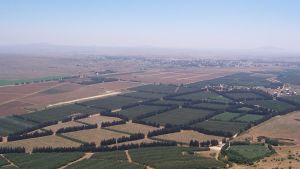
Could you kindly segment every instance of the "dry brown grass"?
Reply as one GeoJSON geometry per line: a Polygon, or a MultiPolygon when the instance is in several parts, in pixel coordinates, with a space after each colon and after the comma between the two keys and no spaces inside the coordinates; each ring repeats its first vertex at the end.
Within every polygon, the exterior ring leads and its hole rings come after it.
{"type": "Polygon", "coordinates": [[[296,144],[300,144],[300,134],[299,130],[300,126],[300,121],[296,119],[300,119],[300,113],[299,111],[297,112],[293,112],[283,116],[277,116],[259,125],[252,128],[246,132],[242,134],[238,137],[242,137],[246,138],[247,137],[255,139],[259,136],[264,136],[272,138],[276,138],[284,140],[288,139],[293,140],[292,142],[296,144]]]}
{"type": "Polygon", "coordinates": [[[109,127],[111,129],[123,132],[132,133],[141,133],[148,134],[149,131],[152,131],[158,129],[158,128],[150,126],[134,123],[125,123],[127,124],[113,126],[109,127]]]}
{"type": "Polygon", "coordinates": [[[223,76],[228,75],[235,72],[242,71],[238,69],[228,68],[213,69],[207,68],[202,68],[200,69],[193,69],[185,70],[179,69],[157,70],[151,70],[146,72],[136,73],[117,75],[115,77],[125,80],[131,80],[149,83],[159,82],[160,83],[171,84],[169,83],[176,84],[185,84],[192,83],[198,81],[204,80],[208,80],[223,76]]]}
{"type": "Polygon", "coordinates": [[[78,120],[78,121],[90,124],[101,124],[103,122],[108,122],[117,121],[121,120],[121,119],[113,117],[104,116],[96,115],[92,115],[94,116],[90,117],[78,120]]]}
{"type": "Polygon", "coordinates": [[[54,132],[56,132],[58,129],[67,127],[82,126],[83,124],[73,121],[69,121],[71,122],[59,123],[58,124],[45,127],[44,129],[51,130],[54,132]]]}
{"type": "Polygon", "coordinates": [[[69,137],[77,139],[86,142],[90,142],[88,143],[94,142],[98,145],[100,145],[100,141],[105,139],[118,138],[124,136],[128,136],[127,134],[117,133],[118,132],[109,131],[104,129],[96,128],[98,129],[94,129],[78,131],[67,133],[63,134],[69,137]]]}
{"type": "Polygon", "coordinates": [[[176,142],[189,143],[191,139],[192,140],[205,141],[215,139],[220,140],[218,141],[222,140],[223,137],[216,136],[210,135],[208,135],[194,131],[190,130],[182,130],[181,132],[173,133],[162,135],[155,137],[156,138],[165,140],[178,141],[176,142]]]}
{"type": "Polygon", "coordinates": [[[125,142],[112,145],[110,146],[118,145],[119,146],[125,144],[125,145],[128,144],[135,144],[148,143],[157,142],[155,140],[151,140],[151,139],[146,138],[144,139],[143,139],[132,141],[125,142]]]}
{"type": "Polygon", "coordinates": [[[81,144],[62,138],[57,136],[51,135],[53,136],[48,136],[35,138],[29,139],[21,140],[10,142],[4,143],[0,143],[0,147],[25,147],[26,151],[27,152],[31,152],[34,147],[50,147],[48,146],[55,147],[76,147],[80,145],[81,144]]]}

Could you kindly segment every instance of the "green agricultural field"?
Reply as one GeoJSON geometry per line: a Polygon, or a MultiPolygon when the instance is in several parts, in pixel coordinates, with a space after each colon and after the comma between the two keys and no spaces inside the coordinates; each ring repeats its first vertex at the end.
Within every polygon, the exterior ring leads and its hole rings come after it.
{"type": "Polygon", "coordinates": [[[220,114],[219,114],[211,118],[211,119],[221,121],[229,121],[241,115],[242,114],[229,112],[225,112],[220,114]]]}
{"type": "Polygon", "coordinates": [[[99,113],[104,110],[102,109],[90,108],[83,106],[75,104],[71,104],[73,105],[68,105],[52,108],[50,108],[43,110],[27,114],[21,115],[20,116],[26,119],[29,119],[38,122],[42,123],[44,122],[61,120],[71,116],[71,115],[78,114],[94,114],[99,113]]]}
{"type": "Polygon", "coordinates": [[[277,72],[276,71],[277,78],[279,81],[287,83],[295,84],[299,85],[300,83],[300,73],[299,69],[288,69],[288,70],[277,72]]]}
{"type": "Polygon", "coordinates": [[[146,122],[158,123],[162,125],[168,124],[179,125],[185,124],[198,119],[204,118],[213,113],[213,111],[196,109],[186,108],[181,108],[173,110],[172,110],[143,119],[142,120],[146,122]]]}
{"type": "Polygon", "coordinates": [[[195,88],[185,87],[181,86],[181,88],[180,86],[177,92],[178,93],[182,93],[193,92],[198,90],[200,89],[195,88]]]}
{"type": "Polygon", "coordinates": [[[69,169],[115,169],[113,168],[120,169],[144,169],[144,166],[142,165],[131,163],[126,162],[128,161],[125,151],[115,151],[111,152],[107,152],[95,153],[90,159],[81,161],[72,165],[66,168],[69,169]]]}
{"type": "Polygon", "coordinates": [[[289,101],[295,104],[300,106],[300,95],[296,95],[292,96],[287,96],[283,97],[284,99],[289,101]]]}
{"type": "Polygon", "coordinates": [[[248,125],[248,123],[234,122],[217,121],[209,120],[210,121],[206,121],[194,124],[192,127],[203,129],[212,132],[224,132],[232,134],[230,135],[235,135],[235,134],[240,132],[240,131],[245,129],[248,125]]]}
{"type": "Polygon", "coordinates": [[[127,157],[125,151],[114,151],[110,152],[104,152],[92,154],[94,155],[90,158],[95,159],[109,160],[122,161],[127,161],[127,157]]]}
{"type": "Polygon", "coordinates": [[[18,166],[23,169],[50,169],[57,168],[61,166],[65,165],[70,162],[74,161],[82,157],[84,153],[36,153],[32,154],[6,154],[5,156],[11,161],[18,166]]]}
{"type": "Polygon", "coordinates": [[[110,109],[112,110],[121,108],[121,107],[137,103],[142,101],[145,99],[139,99],[127,97],[121,96],[114,96],[110,97],[94,100],[89,101],[85,102],[82,103],[89,106],[93,106],[106,109],[110,109]]]}
{"type": "Polygon", "coordinates": [[[165,95],[166,97],[166,94],[156,93],[149,93],[143,92],[137,91],[139,92],[133,92],[124,94],[123,96],[131,97],[135,98],[144,99],[159,99],[164,97],[165,95]]]}
{"type": "Polygon", "coordinates": [[[177,105],[182,105],[186,102],[182,101],[170,100],[159,100],[151,102],[151,103],[155,104],[170,105],[170,104],[177,105]]]}
{"type": "Polygon", "coordinates": [[[208,158],[195,155],[194,155],[189,152],[193,152],[198,150],[196,148],[180,147],[157,147],[155,148],[146,148],[129,150],[129,154],[130,154],[133,161],[137,163],[142,164],[148,165],[156,169],[181,169],[204,168],[213,168],[211,167],[225,168],[225,164],[212,158],[208,158]]]}
{"type": "Polygon", "coordinates": [[[9,164],[8,161],[1,156],[0,157],[0,167],[5,165],[9,164]]]}
{"type": "Polygon", "coordinates": [[[248,73],[237,73],[235,74],[226,76],[210,80],[202,81],[190,84],[189,83],[189,87],[203,87],[207,85],[215,85],[224,84],[232,86],[238,86],[253,87],[257,86],[272,87],[276,87],[281,84],[279,84],[270,82],[271,81],[266,80],[266,78],[264,77],[254,75],[256,74],[248,73]]]}
{"type": "Polygon", "coordinates": [[[292,105],[287,103],[276,100],[253,100],[251,101],[247,101],[246,104],[254,105],[258,105],[262,107],[267,108],[274,110],[278,112],[280,112],[295,108],[296,107],[292,105]]]}
{"type": "Polygon", "coordinates": [[[174,94],[177,87],[178,86],[172,85],[166,85],[162,84],[158,85],[152,84],[148,84],[150,85],[146,85],[132,88],[130,90],[146,92],[155,93],[172,94],[174,94]]]}
{"type": "Polygon", "coordinates": [[[228,103],[232,101],[231,100],[220,95],[214,92],[208,91],[208,92],[206,91],[202,91],[204,92],[200,92],[189,94],[173,97],[176,99],[181,99],[189,101],[189,100],[196,101],[204,100],[213,101],[228,103]]]}
{"type": "Polygon", "coordinates": [[[126,161],[120,161],[95,159],[86,159],[79,162],[69,166],[65,169],[144,169],[144,166],[142,165],[137,164],[133,163],[130,163],[126,161]]]}
{"type": "Polygon", "coordinates": [[[197,103],[199,104],[194,104],[193,107],[202,108],[206,109],[205,108],[216,110],[224,110],[231,107],[229,104],[223,104],[207,103],[197,103]]]}
{"type": "Polygon", "coordinates": [[[271,152],[271,151],[267,146],[258,144],[252,144],[248,145],[231,145],[229,149],[225,151],[227,156],[229,160],[237,163],[251,164],[256,161],[272,153],[271,152]]]}
{"type": "Polygon", "coordinates": [[[168,108],[167,106],[160,106],[144,105],[139,105],[137,106],[122,110],[118,112],[117,113],[125,116],[129,118],[130,119],[134,119],[139,116],[142,115],[153,112],[162,111],[168,108]]]}
{"type": "Polygon", "coordinates": [[[18,168],[12,165],[8,165],[0,167],[0,169],[18,169],[18,168]]]}
{"type": "Polygon", "coordinates": [[[242,107],[237,109],[239,111],[241,111],[246,113],[253,110],[252,108],[246,107],[242,107]]]}
{"type": "Polygon", "coordinates": [[[22,79],[14,80],[0,80],[0,86],[11,85],[23,84],[36,83],[46,81],[58,81],[62,79],[64,77],[62,76],[50,76],[48,77],[44,77],[38,78],[28,79],[20,80],[22,79]]]}
{"type": "Polygon", "coordinates": [[[236,119],[235,120],[235,121],[246,122],[255,122],[260,120],[265,117],[262,115],[251,114],[247,114],[245,115],[244,115],[236,119]]]}
{"type": "Polygon", "coordinates": [[[232,93],[226,93],[225,95],[230,98],[236,100],[245,100],[254,99],[252,100],[259,99],[264,99],[264,97],[260,95],[254,93],[248,92],[236,92],[232,93]]]}
{"type": "Polygon", "coordinates": [[[9,116],[5,117],[1,117],[0,120],[0,135],[5,136],[9,134],[24,130],[24,129],[32,127],[36,125],[37,125],[37,123],[29,122],[31,121],[26,121],[22,119],[17,118],[13,116],[9,116]]]}

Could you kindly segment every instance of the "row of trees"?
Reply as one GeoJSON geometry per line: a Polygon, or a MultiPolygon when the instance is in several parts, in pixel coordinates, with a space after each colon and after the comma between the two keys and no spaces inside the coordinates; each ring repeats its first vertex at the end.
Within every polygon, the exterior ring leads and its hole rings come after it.
{"type": "Polygon", "coordinates": [[[138,120],[142,119],[155,115],[168,111],[175,109],[176,109],[180,106],[176,105],[173,105],[169,107],[167,106],[165,106],[166,108],[159,110],[151,112],[144,114],[142,114],[136,117],[135,119],[139,119],[138,120]]]}
{"type": "Polygon", "coordinates": [[[131,121],[134,123],[139,123],[140,124],[147,125],[155,127],[160,127],[160,124],[159,123],[151,122],[144,121],[142,120],[135,119],[131,121]]]}
{"type": "Polygon", "coordinates": [[[116,138],[107,139],[103,140],[100,142],[101,146],[105,146],[114,144],[119,143],[130,141],[138,140],[140,139],[144,139],[145,137],[146,136],[142,133],[134,133],[136,134],[132,134],[129,136],[123,136],[119,138],[116,139],[116,138]]]}
{"type": "Polygon", "coordinates": [[[53,135],[53,131],[51,130],[47,130],[43,131],[37,131],[33,132],[20,135],[16,134],[14,134],[8,135],[7,140],[8,141],[13,141],[26,139],[40,137],[46,136],[53,135]]]}
{"type": "Polygon", "coordinates": [[[61,128],[56,131],[57,134],[72,132],[82,130],[93,129],[98,127],[98,125],[96,124],[91,124],[89,125],[85,125],[79,126],[69,127],[61,128]]]}
{"type": "Polygon", "coordinates": [[[0,135],[0,143],[1,141],[2,143],[3,139],[0,135]]]}
{"type": "Polygon", "coordinates": [[[89,117],[89,114],[80,114],[82,115],[78,115],[73,118],[75,120],[77,120],[89,117]]]}
{"type": "Polygon", "coordinates": [[[149,137],[153,137],[155,136],[167,134],[171,133],[180,132],[181,129],[179,127],[175,127],[173,128],[164,128],[152,131],[149,132],[147,136],[149,137]]]}
{"type": "Polygon", "coordinates": [[[14,147],[16,148],[10,147],[0,147],[0,154],[15,153],[25,153],[25,148],[23,147],[14,147]]]}
{"type": "MultiPolygon", "coordinates": [[[[32,154],[33,153],[39,153],[44,152],[48,153],[53,152],[104,152],[122,150],[135,149],[139,148],[150,147],[156,147],[171,146],[175,146],[178,144],[175,142],[160,142],[144,143],[145,142],[138,144],[124,144],[117,146],[109,146],[111,147],[106,146],[102,146],[96,147],[95,143],[84,144],[78,147],[55,147],[57,148],[51,147],[47,147],[33,148],[32,154]]],[[[1,154],[1,150],[0,152],[1,154]]]]}
{"type": "Polygon", "coordinates": [[[104,111],[106,112],[101,112],[100,115],[105,116],[112,117],[116,117],[124,120],[127,121],[129,120],[129,118],[123,115],[118,113],[114,113],[110,111],[104,111]]]}
{"type": "Polygon", "coordinates": [[[42,123],[33,121],[33,120],[28,119],[21,116],[16,115],[14,116],[13,117],[21,119],[26,121],[30,121],[36,123],[40,123],[32,127],[30,127],[25,129],[14,133],[16,135],[20,135],[28,133],[39,129],[42,128],[53,125],[58,124],[58,121],[50,121],[42,123]]]}
{"type": "Polygon", "coordinates": [[[102,122],[101,124],[101,128],[113,126],[117,125],[126,124],[126,121],[124,120],[119,120],[121,121],[106,122],[102,122]]]}
{"type": "Polygon", "coordinates": [[[202,147],[217,146],[219,144],[218,140],[212,139],[213,140],[202,141],[202,142],[195,140],[191,140],[189,144],[191,147],[202,147]]]}
{"type": "Polygon", "coordinates": [[[117,139],[117,143],[127,142],[128,141],[132,141],[142,139],[146,138],[144,137],[146,136],[142,133],[134,133],[136,134],[131,134],[129,137],[123,136],[117,139]]]}

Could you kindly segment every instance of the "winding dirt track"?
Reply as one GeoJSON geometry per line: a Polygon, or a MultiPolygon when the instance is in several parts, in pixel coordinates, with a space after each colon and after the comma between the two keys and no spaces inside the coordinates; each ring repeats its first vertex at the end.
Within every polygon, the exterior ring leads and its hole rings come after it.
{"type": "Polygon", "coordinates": [[[91,158],[94,153],[84,153],[86,154],[82,157],[78,159],[67,164],[63,166],[58,168],[59,169],[63,169],[71,165],[79,162],[85,159],[87,159],[91,158]]]}

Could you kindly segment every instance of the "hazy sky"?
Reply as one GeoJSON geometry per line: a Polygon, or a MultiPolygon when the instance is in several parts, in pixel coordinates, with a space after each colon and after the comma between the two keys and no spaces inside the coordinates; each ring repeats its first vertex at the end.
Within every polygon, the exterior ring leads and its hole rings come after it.
{"type": "Polygon", "coordinates": [[[74,45],[124,46],[142,46],[188,48],[221,48],[225,49],[254,48],[265,46],[273,46],[288,49],[299,50],[300,40],[300,0],[17,0],[0,0],[0,45],[39,43],[44,43],[74,45]]]}

